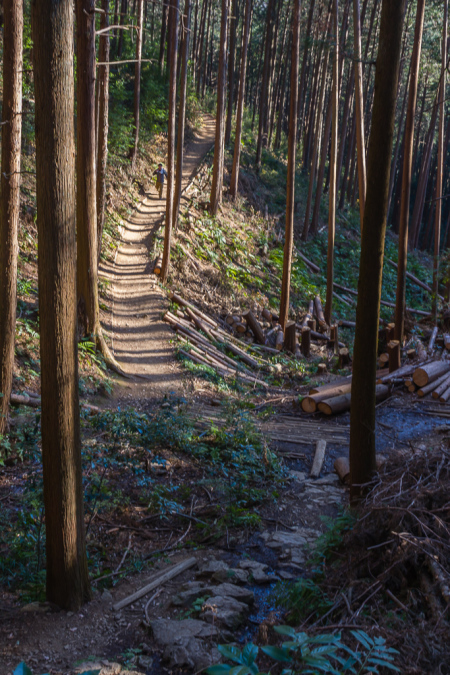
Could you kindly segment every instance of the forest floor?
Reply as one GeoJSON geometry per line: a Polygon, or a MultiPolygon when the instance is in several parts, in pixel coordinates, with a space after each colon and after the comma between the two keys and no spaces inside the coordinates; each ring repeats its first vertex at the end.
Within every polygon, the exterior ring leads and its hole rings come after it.
{"type": "MultiPolygon", "coordinates": [[[[97,668],[105,675],[140,673],[195,672],[220,659],[215,644],[232,640],[242,645],[249,638],[260,644],[275,643],[272,627],[281,618],[285,583],[311,576],[310,565],[323,565],[329,545],[342,543],[353,523],[352,516],[344,511],[349,494],[332,470],[335,458],[348,455],[349,416],[305,418],[294,406],[309,387],[308,372],[297,372],[280,357],[277,370],[265,392],[206,379],[200,369],[187,370],[177,358],[173,334],[161,318],[170,303],[152,273],[151,260],[166,202],[157,198],[156,189],[146,186],[134,211],[123,219],[120,244],[114,260],[102,262],[101,277],[108,282],[108,301],[103,310],[104,327],[115,356],[129,377],[113,377],[111,395],[89,398],[101,411],[83,416],[83,453],[89,561],[94,593],[92,601],[76,613],[55,610],[27,587],[31,577],[38,579],[40,555],[34,543],[13,588],[1,590],[0,645],[0,672],[9,674],[23,660],[38,674],[67,675],[97,668]],[[114,605],[185,560],[190,568],[121,609],[114,605]],[[308,478],[317,439],[327,439],[327,451],[321,479],[308,478]]],[[[439,476],[447,454],[447,419],[399,394],[377,409],[378,452],[402,465],[432,449],[441,454],[433,471],[439,476]]],[[[348,617],[336,621],[387,639],[389,645],[401,646],[408,617],[395,586],[374,620],[364,608],[369,597],[349,590],[344,603],[341,591],[351,578],[330,580],[330,601],[321,596],[322,615],[315,615],[316,607],[312,601],[313,630],[326,632],[325,616],[349,609],[348,617]]],[[[244,290],[226,284],[200,252],[200,269],[188,268],[174,246],[174,266],[170,282],[179,291],[185,282],[186,297],[212,312],[252,303],[262,293],[257,283],[247,298],[244,290]]],[[[0,474],[0,502],[17,519],[32,477],[41,475],[39,458],[3,468],[0,474]]],[[[184,181],[186,185],[214,141],[214,119],[205,116],[203,125],[186,149],[184,181]]],[[[41,542],[42,510],[31,502],[27,536],[41,542]]],[[[436,667],[447,666],[441,648],[447,637],[438,621],[433,634],[436,667]]],[[[377,553],[385,532],[380,528],[359,551],[355,543],[358,561],[365,560],[371,547],[377,553]]],[[[225,203],[221,213],[232,237],[242,215],[225,203]]],[[[233,273],[241,269],[246,252],[239,258],[243,243],[235,239],[233,273]]],[[[403,673],[435,672],[410,666],[416,660],[403,653],[403,673]]],[[[198,223],[207,243],[216,234],[205,221],[198,223]]],[[[242,219],[242,230],[260,216],[250,208],[242,219]]],[[[185,225],[177,235],[187,247],[190,235],[185,225]]],[[[326,348],[313,355],[310,366],[326,358],[326,348]]],[[[351,562],[348,551],[340,552],[337,559],[351,562]]]]}

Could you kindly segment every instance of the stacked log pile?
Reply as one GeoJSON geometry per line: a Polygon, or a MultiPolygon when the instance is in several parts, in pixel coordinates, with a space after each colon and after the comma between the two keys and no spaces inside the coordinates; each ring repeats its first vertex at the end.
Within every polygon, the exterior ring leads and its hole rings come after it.
{"type": "Polygon", "coordinates": [[[252,356],[239,345],[239,341],[232,335],[224,331],[215,320],[175,293],[171,293],[171,300],[179,306],[175,313],[168,311],[163,318],[177,334],[182,347],[180,353],[193,362],[211,367],[219,374],[224,377],[238,378],[245,383],[265,387],[269,385],[259,377],[260,371],[270,365],[259,357],[252,356]],[[238,361],[228,356],[216,347],[216,343],[222,343],[229,352],[239,359],[238,361]]]}

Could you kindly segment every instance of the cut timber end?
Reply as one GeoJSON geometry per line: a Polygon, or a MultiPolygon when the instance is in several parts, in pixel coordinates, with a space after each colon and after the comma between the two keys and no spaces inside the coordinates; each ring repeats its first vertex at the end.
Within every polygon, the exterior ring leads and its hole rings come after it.
{"type": "Polygon", "coordinates": [[[435,361],[418,368],[414,371],[413,378],[414,383],[420,388],[421,388],[439,377],[450,370],[449,362],[439,361],[435,361]]]}

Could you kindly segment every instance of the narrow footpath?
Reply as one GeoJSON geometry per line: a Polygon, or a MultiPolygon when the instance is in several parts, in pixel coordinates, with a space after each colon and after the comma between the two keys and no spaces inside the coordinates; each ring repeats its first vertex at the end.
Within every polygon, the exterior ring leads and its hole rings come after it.
{"type": "MultiPolygon", "coordinates": [[[[117,253],[114,266],[103,266],[100,274],[111,281],[113,298],[112,313],[112,329],[111,333],[113,354],[125,372],[132,377],[138,376],[139,380],[128,387],[131,397],[158,398],[172,391],[180,392],[182,385],[182,371],[174,357],[174,350],[168,341],[173,337],[171,331],[161,318],[167,303],[151,271],[151,262],[149,258],[149,248],[164,216],[166,187],[161,200],[153,186],[123,226],[122,240],[117,253]]],[[[206,115],[194,139],[185,147],[182,188],[187,186],[204,156],[214,144],[215,119],[206,115]]]]}

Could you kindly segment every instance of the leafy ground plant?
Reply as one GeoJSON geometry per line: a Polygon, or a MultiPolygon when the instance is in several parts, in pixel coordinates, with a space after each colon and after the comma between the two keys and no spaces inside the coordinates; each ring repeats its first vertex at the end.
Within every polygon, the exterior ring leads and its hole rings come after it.
{"type": "Polygon", "coordinates": [[[308,673],[312,675],[323,673],[338,675],[345,673],[360,675],[368,673],[378,674],[381,668],[401,672],[393,662],[398,650],[387,647],[383,637],[372,638],[362,630],[352,630],[351,633],[357,644],[357,648],[352,649],[342,642],[340,634],[324,634],[312,637],[303,632],[297,632],[289,626],[279,626],[274,629],[281,635],[289,639],[280,646],[267,646],[259,648],[252,643],[247,643],[242,650],[232,645],[219,645],[218,649],[225,659],[237,665],[217,664],[207,669],[208,675],[262,675],[256,660],[260,650],[275,662],[283,664],[283,675],[293,675],[297,673],[308,673]]]}

